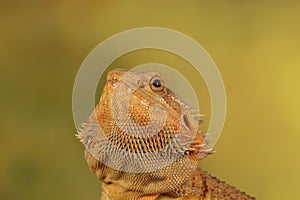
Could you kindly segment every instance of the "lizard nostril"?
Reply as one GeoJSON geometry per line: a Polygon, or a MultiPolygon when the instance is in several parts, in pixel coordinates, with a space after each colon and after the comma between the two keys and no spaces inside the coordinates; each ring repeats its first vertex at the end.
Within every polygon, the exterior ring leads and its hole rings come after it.
{"type": "Polygon", "coordinates": [[[118,79],[114,78],[113,77],[110,81],[113,87],[115,87],[115,86],[118,81],[118,79]]]}

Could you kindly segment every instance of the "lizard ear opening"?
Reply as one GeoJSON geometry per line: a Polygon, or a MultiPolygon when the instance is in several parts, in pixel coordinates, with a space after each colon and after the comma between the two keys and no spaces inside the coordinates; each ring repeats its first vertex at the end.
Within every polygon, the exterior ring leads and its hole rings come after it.
{"type": "Polygon", "coordinates": [[[192,128],[188,118],[186,114],[184,114],[183,117],[184,122],[186,126],[190,129],[192,128]]]}
{"type": "Polygon", "coordinates": [[[156,77],[153,77],[150,81],[150,88],[155,92],[159,92],[163,91],[165,87],[164,88],[164,84],[160,77],[154,76],[156,77]]]}

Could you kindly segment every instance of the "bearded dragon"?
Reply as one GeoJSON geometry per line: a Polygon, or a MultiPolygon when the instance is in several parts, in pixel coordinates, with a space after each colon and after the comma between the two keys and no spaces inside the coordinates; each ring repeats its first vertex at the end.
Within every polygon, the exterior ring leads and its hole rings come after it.
{"type": "Polygon", "coordinates": [[[209,199],[218,199],[222,200],[237,199],[249,200],[254,198],[223,182],[197,167],[199,161],[212,152],[207,147],[207,142],[204,134],[197,128],[201,122],[199,113],[190,107],[166,86],[162,74],[154,72],[135,72],[122,69],[114,69],[107,74],[107,81],[105,85],[99,103],[77,136],[85,146],[85,157],[91,170],[102,183],[102,200],[113,199],[117,200],[130,199],[158,200],[169,199],[196,199],[200,200],[209,199]]]}

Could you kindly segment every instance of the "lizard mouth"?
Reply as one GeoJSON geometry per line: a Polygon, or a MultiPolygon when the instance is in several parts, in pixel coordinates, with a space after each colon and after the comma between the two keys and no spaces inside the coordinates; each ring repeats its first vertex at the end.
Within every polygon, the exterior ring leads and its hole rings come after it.
{"type": "Polygon", "coordinates": [[[136,74],[126,69],[117,68],[111,71],[107,74],[107,82],[111,83],[113,87],[114,86],[119,82],[126,85],[126,87],[133,88],[137,87],[141,85],[141,80],[135,76],[129,76],[136,74]]]}
{"type": "Polygon", "coordinates": [[[120,80],[121,77],[125,75],[124,74],[128,72],[128,70],[119,68],[115,68],[117,69],[113,69],[112,71],[108,72],[107,77],[107,81],[120,80]]]}

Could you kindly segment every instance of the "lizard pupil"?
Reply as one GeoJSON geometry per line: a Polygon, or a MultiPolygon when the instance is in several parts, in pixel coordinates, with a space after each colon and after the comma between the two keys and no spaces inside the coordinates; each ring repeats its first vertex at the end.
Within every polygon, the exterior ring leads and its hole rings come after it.
{"type": "Polygon", "coordinates": [[[161,83],[159,79],[157,79],[153,81],[152,85],[157,88],[161,87],[161,83]]]}

